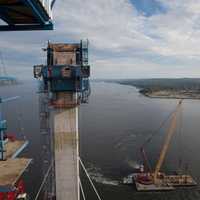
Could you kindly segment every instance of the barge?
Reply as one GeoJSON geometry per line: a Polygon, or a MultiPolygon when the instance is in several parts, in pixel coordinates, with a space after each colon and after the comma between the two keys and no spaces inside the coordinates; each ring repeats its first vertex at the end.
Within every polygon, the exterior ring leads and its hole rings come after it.
{"type": "MultiPolygon", "coordinates": [[[[182,188],[197,186],[197,183],[192,176],[185,172],[185,174],[176,174],[168,175],[160,171],[163,164],[165,158],[171,141],[174,134],[177,122],[177,115],[181,108],[182,102],[182,100],[180,100],[175,111],[170,115],[171,121],[171,123],[169,128],[167,132],[166,138],[162,147],[158,161],[154,170],[153,171],[151,167],[144,148],[144,144],[140,150],[143,157],[144,165],[141,165],[140,169],[138,173],[134,173],[128,176],[123,179],[123,184],[127,184],[130,185],[135,184],[137,191],[167,191],[174,190],[178,187],[184,187],[182,188]]],[[[151,141],[152,138],[148,138],[147,142],[151,141]]]]}

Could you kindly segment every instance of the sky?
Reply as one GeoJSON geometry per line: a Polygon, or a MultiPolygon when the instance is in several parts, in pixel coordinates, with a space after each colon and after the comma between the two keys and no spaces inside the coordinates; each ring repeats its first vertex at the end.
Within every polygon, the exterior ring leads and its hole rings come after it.
{"type": "Polygon", "coordinates": [[[89,39],[90,43],[89,55],[92,73],[92,78],[108,79],[121,78],[159,78],[200,77],[200,0],[99,0],[57,0],[53,10],[53,18],[55,26],[55,31],[15,32],[0,32],[0,52],[3,56],[5,64],[10,75],[15,75],[22,79],[32,79],[32,65],[45,63],[46,55],[41,49],[47,45],[47,41],[56,42],[79,42],[80,39],[89,39]]]}

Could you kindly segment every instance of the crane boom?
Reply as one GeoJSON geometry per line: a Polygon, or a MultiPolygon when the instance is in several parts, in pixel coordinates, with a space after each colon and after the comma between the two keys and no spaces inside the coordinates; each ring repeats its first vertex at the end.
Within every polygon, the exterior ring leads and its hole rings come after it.
{"type": "Polygon", "coordinates": [[[154,183],[158,182],[157,181],[158,174],[161,168],[165,158],[167,152],[173,135],[175,131],[177,122],[177,114],[182,104],[182,100],[180,100],[176,109],[172,116],[172,119],[171,124],[167,132],[167,135],[163,146],[157,163],[156,166],[154,174],[154,183]]]}

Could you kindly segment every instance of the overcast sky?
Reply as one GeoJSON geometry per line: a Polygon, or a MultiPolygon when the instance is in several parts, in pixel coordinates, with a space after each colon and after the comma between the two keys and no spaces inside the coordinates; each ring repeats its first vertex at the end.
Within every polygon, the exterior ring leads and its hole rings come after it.
{"type": "Polygon", "coordinates": [[[45,55],[40,49],[46,46],[46,41],[57,42],[76,42],[81,39],[88,38],[90,42],[90,60],[92,71],[92,78],[141,78],[164,77],[199,77],[200,73],[200,0],[83,0],[57,0],[53,11],[55,26],[55,31],[19,32],[0,32],[0,52],[3,54],[4,60],[10,74],[25,79],[32,79],[32,66],[36,64],[41,64],[45,62],[45,55]]]}

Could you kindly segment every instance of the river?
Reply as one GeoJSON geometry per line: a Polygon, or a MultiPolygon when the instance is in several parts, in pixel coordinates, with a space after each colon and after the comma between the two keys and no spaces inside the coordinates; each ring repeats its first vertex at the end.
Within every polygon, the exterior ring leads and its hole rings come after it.
{"type": "MultiPolygon", "coordinates": [[[[138,165],[141,160],[139,152],[139,148],[152,133],[159,127],[162,122],[176,106],[178,101],[173,99],[153,99],[145,97],[138,93],[137,89],[131,86],[121,85],[116,83],[96,82],[92,82],[92,93],[88,104],[81,105],[79,113],[80,143],[80,154],[103,199],[126,200],[148,200],[161,200],[165,199],[170,200],[193,200],[200,199],[200,193],[198,188],[185,190],[181,189],[171,192],[159,192],[137,193],[134,186],[125,186],[120,184],[121,179],[134,171],[134,167],[138,165]]],[[[30,145],[23,155],[33,158],[33,163],[27,174],[26,180],[29,192],[33,198],[41,181],[41,159],[40,154],[42,150],[41,137],[39,133],[39,119],[37,86],[36,82],[24,82],[26,83],[14,86],[5,86],[0,88],[1,96],[5,97],[18,95],[22,97],[18,100],[4,104],[2,108],[4,118],[8,119],[8,132],[23,132],[30,141],[30,145]],[[23,120],[16,120],[20,114],[23,120]]],[[[184,100],[182,108],[182,123],[178,123],[177,132],[174,137],[162,169],[166,172],[170,172],[178,169],[178,164],[181,157],[183,166],[189,166],[189,171],[199,183],[200,177],[200,158],[197,153],[200,152],[200,136],[199,132],[200,126],[200,101],[196,100],[184,100]]],[[[169,123],[168,123],[146,147],[147,155],[153,167],[158,159],[160,149],[169,123]]],[[[83,173],[82,178],[87,199],[92,200],[97,199],[83,173]]]]}
{"type": "MultiPolygon", "coordinates": [[[[141,95],[135,87],[103,82],[97,82],[92,84],[92,94],[90,98],[89,104],[81,106],[80,114],[81,155],[91,175],[96,181],[99,192],[104,199],[127,200],[131,199],[142,200],[161,200],[165,199],[170,200],[193,200],[200,199],[200,193],[198,189],[181,189],[171,192],[159,192],[137,193],[134,186],[126,186],[119,184],[122,178],[134,172],[134,168],[141,160],[139,149],[146,140],[160,125],[175,108],[179,100],[171,99],[152,99],[141,95]]],[[[182,159],[182,166],[183,170],[188,166],[189,172],[199,183],[200,173],[200,158],[197,153],[200,152],[200,136],[199,132],[200,126],[200,101],[196,100],[185,100],[183,103],[180,119],[177,125],[177,129],[162,169],[166,172],[171,172],[179,169],[179,160],[182,159]]],[[[149,159],[152,165],[155,166],[166,131],[169,125],[169,121],[145,148],[149,159]]],[[[89,190],[87,199],[92,200],[97,199],[84,177],[86,190],[89,190]]]]}

